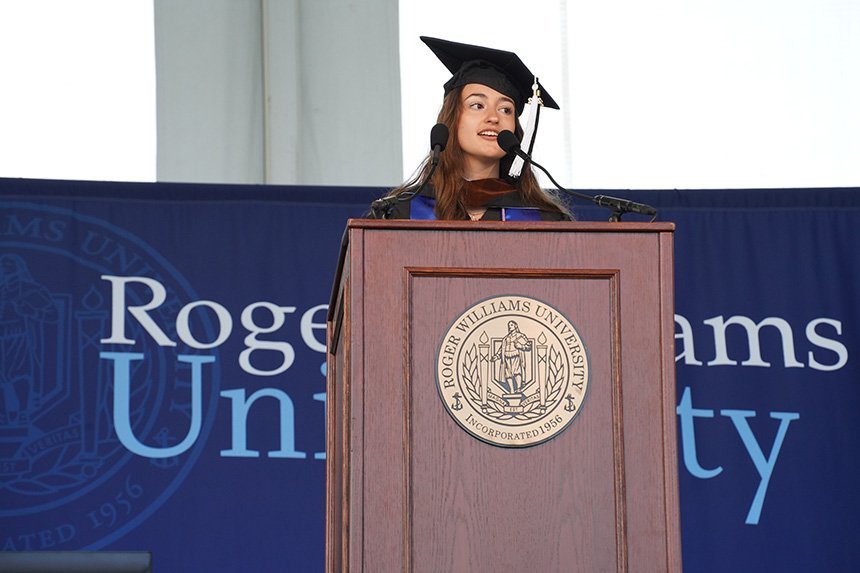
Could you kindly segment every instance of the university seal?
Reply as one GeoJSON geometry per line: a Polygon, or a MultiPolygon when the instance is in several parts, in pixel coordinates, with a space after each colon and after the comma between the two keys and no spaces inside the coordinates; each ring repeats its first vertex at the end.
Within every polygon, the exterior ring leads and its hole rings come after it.
{"type": "Polygon", "coordinates": [[[490,444],[505,447],[524,447],[536,445],[554,437],[567,428],[580,411],[588,389],[589,363],[585,343],[569,319],[552,306],[532,298],[516,295],[494,297],[477,303],[455,319],[440,342],[437,354],[436,380],[441,399],[447,410],[460,426],[475,437],[490,444]]]}
{"type": "MultiPolygon", "coordinates": [[[[120,440],[117,419],[124,421],[130,434],[151,446],[166,448],[178,443],[191,427],[194,375],[183,355],[201,363],[208,359],[201,351],[182,345],[171,347],[157,345],[131,320],[125,333],[136,341],[133,345],[105,343],[112,321],[111,292],[104,276],[151,276],[166,286],[164,308],[176,308],[199,298],[183,275],[148,243],[113,223],[69,209],[46,204],[0,201],[0,500],[0,547],[5,551],[101,549],[122,538],[155,512],[180,486],[203,451],[215,417],[220,381],[217,364],[207,364],[206,384],[198,384],[207,409],[201,418],[198,441],[180,455],[158,459],[133,454],[120,440]],[[105,360],[104,355],[125,356],[129,373],[123,408],[117,408],[116,361],[105,360]]],[[[149,291],[128,287],[128,303],[139,305],[152,299],[149,291]]],[[[210,319],[205,319],[201,326],[208,337],[215,331],[210,319]]],[[[168,336],[176,338],[175,326],[167,324],[168,336]]]]}

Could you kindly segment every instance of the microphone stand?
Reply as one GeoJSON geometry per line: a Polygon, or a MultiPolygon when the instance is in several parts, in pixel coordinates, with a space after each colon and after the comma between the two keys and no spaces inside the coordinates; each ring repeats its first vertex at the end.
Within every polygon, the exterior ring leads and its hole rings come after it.
{"type": "Polygon", "coordinates": [[[432,162],[431,168],[426,177],[419,186],[398,195],[381,198],[376,200],[371,203],[370,211],[377,219],[388,219],[394,206],[397,202],[408,201],[423,191],[427,184],[432,178],[438,164],[438,160],[432,162]]]}
{"type": "Polygon", "coordinates": [[[423,191],[435,172],[439,162],[441,152],[445,149],[449,135],[449,128],[443,123],[437,123],[431,130],[430,139],[431,155],[430,159],[431,167],[427,175],[419,186],[395,196],[391,196],[378,199],[372,202],[370,208],[370,212],[377,218],[388,219],[395,204],[399,202],[408,201],[423,191]]]}
{"type": "Polygon", "coordinates": [[[542,171],[547,176],[557,189],[567,194],[577,198],[591,202],[599,206],[608,208],[611,212],[608,222],[620,222],[622,215],[629,213],[635,213],[653,216],[649,222],[653,222],[657,216],[657,210],[650,206],[627,200],[605,195],[600,195],[592,196],[574,191],[561,186],[544,167],[537,163],[526,154],[520,150],[516,150],[515,153],[542,171]]]}
{"type": "Polygon", "coordinates": [[[620,222],[622,215],[629,213],[635,213],[653,216],[649,222],[653,222],[657,216],[657,211],[651,206],[619,198],[603,195],[591,196],[562,187],[545,168],[533,160],[530,155],[522,151],[519,147],[519,143],[511,131],[501,132],[502,139],[498,145],[506,152],[515,154],[542,171],[558,189],[564,193],[583,200],[591,202],[611,210],[609,222],[620,222]]]}

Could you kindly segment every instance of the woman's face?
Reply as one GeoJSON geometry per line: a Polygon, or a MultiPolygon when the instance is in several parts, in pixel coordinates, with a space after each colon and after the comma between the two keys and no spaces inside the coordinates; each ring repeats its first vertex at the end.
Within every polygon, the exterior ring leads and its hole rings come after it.
{"type": "Polygon", "coordinates": [[[458,143],[466,158],[468,170],[494,164],[497,172],[491,176],[498,176],[498,161],[505,156],[505,152],[497,144],[498,133],[504,130],[515,131],[515,105],[512,99],[487,86],[480,84],[467,84],[461,91],[461,107],[457,130],[458,143]]]}

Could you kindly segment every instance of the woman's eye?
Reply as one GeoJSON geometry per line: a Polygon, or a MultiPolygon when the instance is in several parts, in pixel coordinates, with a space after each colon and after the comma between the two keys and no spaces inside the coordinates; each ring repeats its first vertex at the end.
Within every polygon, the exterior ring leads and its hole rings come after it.
{"type": "Polygon", "coordinates": [[[475,103],[471,103],[469,107],[472,109],[480,110],[483,109],[483,105],[479,102],[473,102],[475,103]]]}
{"type": "Polygon", "coordinates": [[[506,115],[509,115],[513,113],[513,109],[509,107],[502,107],[504,108],[500,108],[500,112],[506,115]]]}

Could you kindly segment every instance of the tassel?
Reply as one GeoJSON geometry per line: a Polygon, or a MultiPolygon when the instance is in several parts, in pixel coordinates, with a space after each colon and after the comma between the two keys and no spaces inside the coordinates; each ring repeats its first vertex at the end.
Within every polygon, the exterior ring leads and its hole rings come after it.
{"type": "MultiPolygon", "coordinates": [[[[527,101],[528,113],[522,141],[526,148],[526,153],[531,155],[533,149],[537,128],[540,111],[540,107],[543,103],[540,98],[538,79],[535,77],[532,87],[533,91],[533,96],[527,101]]],[[[508,174],[511,178],[516,179],[520,177],[524,164],[524,160],[519,156],[515,156],[508,174]]]]}

